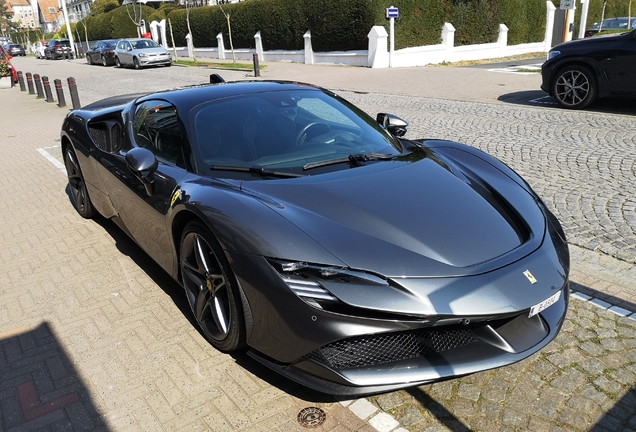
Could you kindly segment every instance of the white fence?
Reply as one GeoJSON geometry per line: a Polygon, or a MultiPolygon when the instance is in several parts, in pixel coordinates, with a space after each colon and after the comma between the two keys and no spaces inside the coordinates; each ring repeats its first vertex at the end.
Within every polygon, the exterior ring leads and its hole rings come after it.
{"type": "MultiPolygon", "coordinates": [[[[461,46],[454,46],[455,29],[451,23],[445,23],[441,32],[442,44],[407,48],[390,52],[387,47],[388,35],[385,28],[381,26],[374,26],[368,34],[369,44],[367,50],[331,52],[313,52],[310,31],[304,34],[304,50],[290,51],[278,50],[264,51],[260,31],[255,34],[255,49],[235,49],[234,54],[224,46],[222,34],[217,35],[218,48],[196,48],[196,58],[228,59],[233,57],[243,60],[252,60],[254,54],[258,54],[259,61],[273,61],[312,64],[338,64],[376,68],[421,66],[466,60],[490,59],[535,52],[545,52],[550,51],[554,18],[556,8],[551,1],[546,1],[546,31],[542,42],[522,44],[511,46],[507,44],[508,26],[499,24],[499,34],[497,42],[484,44],[461,46]]],[[[155,21],[151,24],[151,31],[156,41],[163,41],[164,47],[168,48],[165,35],[165,20],[159,23],[155,21]]],[[[178,57],[193,57],[195,50],[189,37],[186,37],[189,46],[174,48],[178,57]]]]}

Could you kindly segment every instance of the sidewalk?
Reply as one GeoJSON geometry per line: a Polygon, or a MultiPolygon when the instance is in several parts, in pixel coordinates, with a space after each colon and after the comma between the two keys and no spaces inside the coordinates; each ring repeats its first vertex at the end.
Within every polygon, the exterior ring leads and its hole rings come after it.
{"type": "MultiPolygon", "coordinates": [[[[0,161],[0,222],[2,226],[0,264],[0,431],[85,429],[110,431],[179,430],[306,431],[297,418],[303,409],[317,406],[326,413],[325,422],[313,431],[430,431],[445,430],[636,431],[636,324],[635,265],[578,247],[572,247],[572,288],[580,293],[572,301],[567,323],[559,337],[544,350],[519,364],[459,379],[342,403],[305,389],[260,366],[244,354],[226,355],[214,350],[197,331],[180,287],[166,276],[139,248],[108,220],[86,221],[75,213],[67,195],[67,180],[59,160],[59,128],[67,111],[13,89],[0,91],[0,161]]],[[[470,71],[447,68],[372,71],[368,69],[269,63],[261,78],[298,80],[322,85],[333,90],[374,93],[381,102],[390,93],[429,98],[414,105],[430,103],[434,98],[499,103],[503,88],[512,95],[536,87],[537,76],[509,76],[476,69],[470,71]]],[[[58,78],[85,71],[99,78],[110,71],[106,68],[84,66],[79,60],[65,63],[22,62],[58,78]]],[[[148,87],[202,81],[212,70],[194,71],[179,68],[177,76],[162,77],[160,69],[148,70],[148,87]]],[[[88,85],[89,78],[77,79],[83,105],[109,90],[88,85]]],[[[121,91],[139,85],[139,71],[119,71],[121,91]]],[[[246,72],[221,73],[231,79],[246,79],[246,72]]],[[[465,116],[459,112],[451,121],[460,123],[465,116]]],[[[402,98],[390,107],[407,104],[402,98]]]]}

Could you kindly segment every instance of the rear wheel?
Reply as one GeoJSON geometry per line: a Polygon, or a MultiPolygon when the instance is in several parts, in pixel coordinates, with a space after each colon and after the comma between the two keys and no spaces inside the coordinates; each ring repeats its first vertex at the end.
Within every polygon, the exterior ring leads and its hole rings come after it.
{"type": "Polygon", "coordinates": [[[93,64],[90,55],[88,55],[86,56],[87,62],[90,66],[91,65],[93,64]]]}
{"type": "Polygon", "coordinates": [[[121,68],[122,66],[120,61],[118,57],[116,55],[115,60],[115,64],[116,68],[121,68]]]}
{"type": "Polygon", "coordinates": [[[72,203],[77,212],[84,218],[92,218],[96,213],[93,206],[87,191],[86,184],[81,171],[76,155],[70,146],[65,150],[64,157],[64,161],[67,173],[72,203]]]}
{"type": "Polygon", "coordinates": [[[553,83],[553,96],[562,107],[573,109],[581,109],[586,107],[596,99],[597,90],[595,80],[593,75],[588,68],[578,65],[566,67],[558,73],[553,83]]]}
{"type": "Polygon", "coordinates": [[[205,225],[197,221],[188,224],[182,234],[180,246],[180,265],[183,285],[190,305],[199,326],[212,345],[220,350],[227,351],[235,350],[245,345],[245,324],[236,280],[220,246],[211,232],[205,225]]]}

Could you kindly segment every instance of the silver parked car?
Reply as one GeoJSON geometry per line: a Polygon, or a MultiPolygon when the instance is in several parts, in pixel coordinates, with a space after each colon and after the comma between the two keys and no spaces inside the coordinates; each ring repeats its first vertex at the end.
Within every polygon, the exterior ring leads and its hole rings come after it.
{"type": "Polygon", "coordinates": [[[122,67],[132,65],[136,69],[147,66],[160,65],[171,66],[172,62],[172,56],[168,51],[151,39],[145,39],[123,39],[118,42],[115,49],[114,58],[116,67],[122,67]]]}

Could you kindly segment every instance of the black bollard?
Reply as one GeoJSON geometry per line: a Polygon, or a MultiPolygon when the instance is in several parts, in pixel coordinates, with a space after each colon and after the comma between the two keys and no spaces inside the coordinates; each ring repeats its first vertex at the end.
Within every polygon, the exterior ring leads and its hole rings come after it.
{"type": "Polygon", "coordinates": [[[37,91],[37,99],[45,98],[44,97],[44,96],[41,79],[39,74],[34,74],[33,77],[34,78],[37,91]]]}
{"type": "Polygon", "coordinates": [[[76,85],[76,82],[74,77],[69,77],[67,79],[72,102],[73,109],[80,109],[81,107],[79,99],[78,92],[76,85]]]}
{"type": "Polygon", "coordinates": [[[20,87],[21,92],[22,91],[26,91],[26,87],[25,85],[23,73],[22,71],[18,71],[17,74],[20,87]]]}
{"type": "Polygon", "coordinates": [[[43,84],[46,96],[46,102],[50,103],[55,101],[52,96],[52,94],[48,77],[44,76],[42,78],[42,84],[43,84]]]}
{"type": "Polygon", "coordinates": [[[65,107],[66,105],[62,84],[61,80],[55,78],[54,83],[56,90],[58,101],[58,107],[65,107]]]}
{"type": "Polygon", "coordinates": [[[28,72],[26,73],[28,89],[30,95],[31,95],[35,94],[32,75],[30,72],[28,72]]]}
{"type": "Polygon", "coordinates": [[[260,77],[260,72],[258,55],[257,53],[253,54],[254,75],[256,77],[260,77]]]}

